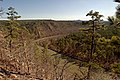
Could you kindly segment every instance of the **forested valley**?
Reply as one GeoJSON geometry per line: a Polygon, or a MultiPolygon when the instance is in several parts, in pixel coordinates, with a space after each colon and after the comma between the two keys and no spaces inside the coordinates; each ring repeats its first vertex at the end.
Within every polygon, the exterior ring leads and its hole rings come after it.
{"type": "MultiPolygon", "coordinates": [[[[119,4],[116,8],[115,16],[109,16],[106,22],[101,18],[105,16],[99,12],[92,10],[85,14],[87,16],[85,17],[90,17],[91,19],[87,21],[78,21],[80,20],[72,21],[67,21],[45,20],[19,20],[20,17],[18,12],[15,8],[11,7],[8,8],[8,12],[4,13],[7,15],[7,20],[0,20],[0,80],[120,80],[120,6],[119,4]]],[[[4,12],[1,9],[1,17],[4,12]]]]}

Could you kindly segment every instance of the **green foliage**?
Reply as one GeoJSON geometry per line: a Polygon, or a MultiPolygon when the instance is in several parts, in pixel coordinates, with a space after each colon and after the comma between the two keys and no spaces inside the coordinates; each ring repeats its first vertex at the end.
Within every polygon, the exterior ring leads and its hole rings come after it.
{"type": "Polygon", "coordinates": [[[92,20],[98,21],[102,20],[100,18],[104,16],[102,15],[100,15],[99,12],[95,12],[97,11],[93,12],[93,10],[92,10],[85,16],[91,16],[92,20]]]}
{"type": "Polygon", "coordinates": [[[108,16],[108,21],[110,22],[110,26],[111,25],[115,24],[113,23],[117,21],[116,20],[113,16],[110,16],[112,17],[108,16]]]}
{"type": "Polygon", "coordinates": [[[108,67],[110,68],[109,64],[111,64],[117,59],[120,57],[120,36],[120,25],[118,24],[119,20],[113,17],[108,17],[109,22],[110,20],[110,25],[104,25],[101,21],[101,17],[104,17],[101,15],[99,15],[99,12],[94,12],[91,10],[87,15],[87,16],[91,16],[92,20],[89,21],[83,24],[90,26],[86,28],[80,28],[80,32],[78,33],[71,34],[59,40],[58,39],[57,46],[58,44],[57,48],[59,52],[60,51],[64,54],[68,54],[78,58],[83,59],[83,63],[82,61],[81,65],[85,66],[85,65],[87,66],[92,65],[90,66],[96,67],[100,66],[104,68],[108,67]],[[89,60],[88,62],[84,62],[86,60],[84,59],[89,60]],[[105,65],[107,62],[108,64],[108,65],[105,65]],[[90,56],[91,54],[91,58],[90,56]]]}
{"type": "Polygon", "coordinates": [[[107,39],[105,37],[99,38],[97,42],[97,46],[98,44],[97,49],[97,54],[100,56],[96,56],[100,58],[99,59],[103,58],[102,59],[107,62],[110,60],[112,60],[110,59],[114,56],[114,52],[113,52],[114,50],[114,46],[111,45],[111,39],[107,39]]]}
{"type": "Polygon", "coordinates": [[[120,62],[113,62],[115,63],[111,64],[111,70],[116,73],[120,73],[120,62]]]}
{"type": "Polygon", "coordinates": [[[14,10],[16,9],[12,7],[10,7],[9,6],[8,11],[6,14],[9,16],[7,18],[13,21],[16,20],[22,16],[17,16],[18,14],[18,12],[14,10]]]}
{"type": "Polygon", "coordinates": [[[118,36],[112,36],[111,40],[112,44],[116,45],[120,45],[120,37],[118,36]]]}
{"type": "Polygon", "coordinates": [[[117,12],[116,10],[116,17],[119,21],[120,17],[120,6],[119,4],[116,8],[117,12]]]}
{"type": "Polygon", "coordinates": [[[16,20],[21,17],[20,16],[17,16],[18,14],[15,10],[14,8],[10,7],[8,8],[8,13],[6,13],[8,15],[8,19],[10,20],[6,23],[6,25],[5,25],[7,27],[8,30],[8,35],[6,37],[16,38],[18,34],[18,32],[17,31],[21,29],[18,27],[19,26],[19,23],[14,20],[16,20]],[[17,15],[16,14],[17,14],[17,15]]]}
{"type": "Polygon", "coordinates": [[[34,44],[34,58],[38,60],[39,60],[39,59],[41,55],[40,52],[41,54],[39,46],[36,44],[34,44]]]}
{"type": "Polygon", "coordinates": [[[6,39],[7,40],[8,40],[9,51],[11,52],[12,50],[12,46],[13,48],[12,44],[15,38],[16,40],[19,34],[18,31],[19,30],[21,29],[17,26],[19,26],[19,23],[15,21],[19,18],[21,17],[16,15],[18,15],[18,14],[13,7],[9,7],[8,9],[8,13],[5,13],[9,16],[7,17],[9,20],[6,24],[5,26],[7,30],[5,31],[7,32],[5,37],[6,39]]]}

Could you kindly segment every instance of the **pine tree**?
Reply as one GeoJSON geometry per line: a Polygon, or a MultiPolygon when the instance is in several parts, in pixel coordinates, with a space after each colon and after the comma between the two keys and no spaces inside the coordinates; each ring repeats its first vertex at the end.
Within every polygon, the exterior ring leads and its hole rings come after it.
{"type": "MultiPolygon", "coordinates": [[[[4,13],[4,10],[3,9],[1,5],[0,14],[1,18],[4,13]]],[[[1,3],[3,0],[0,0],[1,3]]]]}
{"type": "Polygon", "coordinates": [[[114,2],[116,2],[120,3],[120,0],[114,0],[114,2]]]}
{"type": "Polygon", "coordinates": [[[90,80],[91,70],[93,65],[92,64],[94,60],[94,56],[93,58],[94,53],[96,53],[96,40],[99,36],[98,37],[97,33],[98,35],[97,30],[101,29],[101,24],[100,26],[101,18],[102,17],[104,16],[102,15],[100,15],[99,12],[95,12],[97,11],[93,12],[93,10],[92,10],[85,16],[91,16],[91,20],[88,21],[89,27],[90,28],[85,29],[87,28],[81,29],[79,29],[83,32],[86,32],[84,33],[90,37],[90,40],[88,41],[90,41],[88,45],[90,45],[90,49],[88,51],[88,66],[89,64],[88,69],[87,79],[90,80]]]}
{"type": "Polygon", "coordinates": [[[9,38],[9,50],[11,53],[12,49],[12,45],[13,39],[17,37],[17,32],[16,32],[18,28],[16,27],[19,25],[16,21],[17,19],[21,17],[22,16],[18,16],[18,14],[15,10],[15,8],[11,7],[10,8],[9,6],[8,11],[6,14],[9,16],[7,17],[9,20],[7,24],[8,28],[7,26],[8,30],[8,35],[4,37],[6,38],[9,38]]]}

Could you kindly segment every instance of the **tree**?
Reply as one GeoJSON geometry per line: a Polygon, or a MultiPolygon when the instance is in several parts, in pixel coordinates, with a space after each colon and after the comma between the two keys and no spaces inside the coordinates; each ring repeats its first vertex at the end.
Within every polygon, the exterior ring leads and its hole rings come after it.
{"type": "Polygon", "coordinates": [[[19,25],[16,21],[17,19],[21,17],[22,16],[18,16],[18,14],[15,10],[15,8],[11,7],[10,8],[9,6],[8,11],[6,14],[9,16],[7,17],[9,20],[7,24],[8,28],[8,35],[4,37],[6,38],[9,38],[9,44],[8,42],[9,46],[10,49],[9,50],[11,53],[12,49],[12,44],[13,38],[17,38],[16,37],[17,32],[16,32],[18,28],[16,27],[19,25]]]}
{"type": "Polygon", "coordinates": [[[114,2],[116,2],[120,3],[120,0],[114,0],[114,2]]]}
{"type": "Polygon", "coordinates": [[[9,16],[7,18],[12,21],[14,21],[21,17],[22,16],[18,16],[18,12],[14,10],[16,9],[12,7],[10,7],[9,6],[8,11],[6,14],[9,16]]]}
{"type": "MultiPolygon", "coordinates": [[[[4,13],[3,8],[1,6],[0,13],[0,15],[1,17],[4,13]]],[[[4,0],[0,0],[2,2],[4,0]]]]}
{"type": "Polygon", "coordinates": [[[86,45],[90,45],[90,50],[88,50],[88,65],[89,63],[88,70],[87,79],[89,80],[90,79],[90,75],[92,67],[92,64],[94,60],[92,59],[94,59],[93,55],[94,55],[95,52],[96,54],[96,40],[98,39],[99,35],[96,35],[99,33],[95,32],[100,29],[101,29],[100,20],[101,22],[101,17],[103,17],[103,15],[100,15],[99,12],[95,12],[97,11],[93,12],[93,10],[92,10],[85,16],[91,16],[91,20],[89,20],[89,23],[88,21],[90,27],[87,29],[81,29],[82,32],[86,32],[86,35],[88,35],[92,38],[89,40],[90,42],[91,43],[86,45]]]}

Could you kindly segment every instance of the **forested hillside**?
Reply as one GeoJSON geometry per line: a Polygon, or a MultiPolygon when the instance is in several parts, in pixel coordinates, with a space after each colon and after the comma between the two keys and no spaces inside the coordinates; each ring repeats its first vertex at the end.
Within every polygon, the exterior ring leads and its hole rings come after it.
{"type": "MultiPolygon", "coordinates": [[[[49,36],[62,35],[66,35],[70,33],[77,32],[78,32],[80,27],[84,27],[85,26],[81,25],[81,22],[73,21],[61,21],[47,20],[20,20],[18,21],[20,25],[18,26],[27,28],[30,33],[33,34],[34,37],[36,38],[40,38],[49,36]]],[[[6,22],[7,21],[1,21],[0,23],[4,25],[6,22]]]]}

